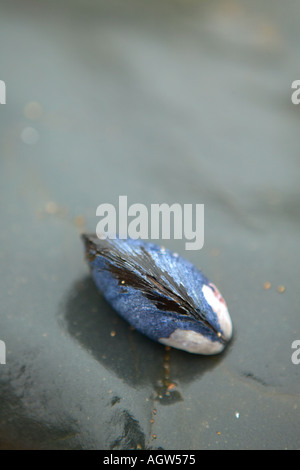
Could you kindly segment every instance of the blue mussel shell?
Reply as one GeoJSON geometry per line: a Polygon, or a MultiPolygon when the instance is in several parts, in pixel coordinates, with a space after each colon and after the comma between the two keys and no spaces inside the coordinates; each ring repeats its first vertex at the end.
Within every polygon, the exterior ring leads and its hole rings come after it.
{"type": "Polygon", "coordinates": [[[106,299],[120,315],[139,331],[155,341],[196,354],[216,354],[221,352],[232,337],[232,322],[225,301],[216,287],[190,262],[177,254],[157,245],[140,240],[124,239],[99,239],[96,235],[82,234],[86,255],[95,283],[106,299]]]}

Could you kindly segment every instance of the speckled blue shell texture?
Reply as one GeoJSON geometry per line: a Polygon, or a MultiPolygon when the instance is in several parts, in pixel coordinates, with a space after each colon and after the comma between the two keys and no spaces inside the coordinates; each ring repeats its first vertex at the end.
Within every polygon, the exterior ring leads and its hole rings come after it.
{"type": "Polygon", "coordinates": [[[85,244],[86,257],[90,266],[93,278],[98,288],[112,307],[136,329],[153,340],[197,354],[215,354],[222,351],[232,336],[232,324],[225,301],[215,286],[190,262],[177,254],[155,244],[139,240],[125,239],[100,239],[95,235],[81,235],[85,244]]]}

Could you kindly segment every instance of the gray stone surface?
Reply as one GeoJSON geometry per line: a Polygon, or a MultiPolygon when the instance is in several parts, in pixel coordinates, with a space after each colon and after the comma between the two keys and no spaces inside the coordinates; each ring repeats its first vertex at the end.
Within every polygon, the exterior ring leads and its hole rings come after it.
{"type": "Polygon", "coordinates": [[[291,363],[291,342],[300,338],[299,309],[299,118],[300,108],[291,103],[291,83],[299,77],[299,5],[292,0],[216,1],[123,1],[0,1],[0,78],[7,84],[7,104],[0,106],[1,186],[0,265],[1,301],[0,336],[7,348],[7,365],[0,365],[0,448],[77,449],[149,448],[184,449],[299,448],[300,367],[291,363]],[[129,204],[140,202],[149,206],[156,202],[205,203],[205,244],[203,250],[184,252],[184,241],[172,240],[163,244],[189,258],[217,284],[228,302],[235,328],[234,340],[224,355],[216,357],[198,357],[172,349],[166,358],[164,348],[133,331],[101,298],[90,278],[79,236],[81,230],[96,231],[96,207],[103,202],[117,203],[119,195],[127,195],[129,204]],[[270,290],[264,289],[264,282],[271,282],[270,290]],[[283,293],[276,291],[279,285],[286,287],[283,293]]]}

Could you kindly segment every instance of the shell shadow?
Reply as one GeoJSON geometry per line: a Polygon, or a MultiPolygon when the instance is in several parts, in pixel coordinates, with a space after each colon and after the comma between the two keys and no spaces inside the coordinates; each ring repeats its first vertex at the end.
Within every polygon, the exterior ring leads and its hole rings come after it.
{"type": "Polygon", "coordinates": [[[206,372],[210,371],[220,363],[222,356],[197,356],[183,351],[172,349],[167,353],[165,347],[149,339],[131,328],[129,324],[119,316],[99,293],[91,277],[87,276],[73,284],[67,296],[63,308],[63,315],[60,321],[63,328],[86,350],[107,369],[111,371],[124,381],[135,387],[146,385],[151,385],[161,399],[162,404],[168,404],[182,399],[177,387],[168,394],[168,384],[174,383],[179,386],[199,378],[206,372]]]}

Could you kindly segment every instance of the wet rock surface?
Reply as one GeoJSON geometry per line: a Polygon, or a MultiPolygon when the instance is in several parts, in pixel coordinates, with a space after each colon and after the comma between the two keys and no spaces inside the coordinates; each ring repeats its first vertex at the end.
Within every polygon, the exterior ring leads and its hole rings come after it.
{"type": "Polygon", "coordinates": [[[110,1],[41,2],[36,1],[0,2],[1,77],[7,85],[7,104],[0,107],[1,171],[0,231],[1,301],[0,338],[6,344],[6,364],[0,364],[0,448],[69,449],[156,449],[299,448],[300,368],[291,362],[293,340],[300,339],[299,308],[299,194],[298,133],[300,108],[291,103],[291,82],[299,78],[298,5],[290,1],[212,1],[208,3],[195,1],[110,1]],[[90,278],[79,234],[83,231],[96,231],[96,207],[105,201],[117,205],[119,195],[125,194],[132,203],[205,203],[205,243],[202,251],[184,251],[184,240],[163,241],[164,245],[188,258],[218,285],[228,304],[234,325],[234,339],[224,354],[214,357],[202,357],[164,348],[135,332],[104,301],[90,278]]]}

